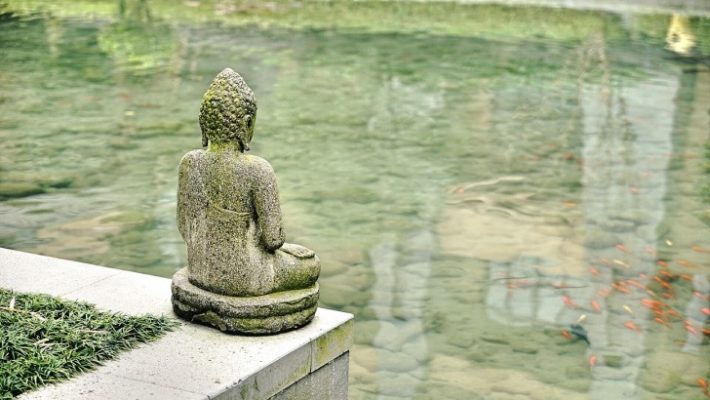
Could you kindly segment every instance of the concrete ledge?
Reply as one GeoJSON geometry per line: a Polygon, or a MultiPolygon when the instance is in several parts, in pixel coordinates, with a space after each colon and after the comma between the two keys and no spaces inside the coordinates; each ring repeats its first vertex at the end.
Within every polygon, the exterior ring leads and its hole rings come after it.
{"type": "Polygon", "coordinates": [[[347,399],[348,368],[349,358],[349,354],[346,353],[331,361],[306,377],[300,380],[285,390],[270,399],[271,400],[290,400],[333,399],[347,399]]]}
{"type": "MultiPolygon", "coordinates": [[[[353,315],[320,308],[310,324],[298,330],[272,336],[252,337],[228,335],[207,327],[187,323],[154,343],[144,345],[93,371],[57,385],[51,385],[23,395],[19,399],[214,399],[269,399],[279,394],[279,399],[291,398],[300,386],[313,392],[315,383],[330,381],[324,378],[325,371],[332,370],[341,373],[353,339],[353,315]],[[321,371],[313,377],[308,376],[317,371],[321,371]],[[295,384],[307,377],[303,384],[295,384]]],[[[170,299],[170,279],[162,278],[0,248],[0,287],[23,292],[43,293],[92,303],[103,309],[131,314],[154,313],[174,316],[170,299]]],[[[343,383],[343,378],[339,377],[332,381],[343,383]]]]}

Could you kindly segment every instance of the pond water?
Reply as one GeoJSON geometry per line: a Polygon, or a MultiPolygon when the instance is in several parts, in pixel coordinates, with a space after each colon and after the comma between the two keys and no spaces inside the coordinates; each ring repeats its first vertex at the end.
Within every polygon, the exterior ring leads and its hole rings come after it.
{"type": "Polygon", "coordinates": [[[321,305],[356,314],[356,332],[350,367],[350,399],[706,399],[701,383],[709,375],[710,280],[710,19],[675,15],[615,13],[520,7],[374,3],[320,4],[138,1],[49,3],[29,1],[0,8],[0,246],[169,277],[187,261],[175,222],[176,166],[182,154],[201,145],[197,116],[202,93],[220,70],[228,65],[242,74],[256,93],[259,109],[252,152],[270,160],[278,175],[288,240],[316,249],[323,263],[321,305]]]}

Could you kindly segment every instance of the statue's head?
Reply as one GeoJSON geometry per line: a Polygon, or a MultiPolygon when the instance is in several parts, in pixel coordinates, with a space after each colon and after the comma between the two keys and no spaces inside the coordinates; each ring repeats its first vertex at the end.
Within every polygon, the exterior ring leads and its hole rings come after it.
{"type": "Polygon", "coordinates": [[[199,121],[202,133],[202,146],[207,146],[208,142],[239,142],[242,151],[248,150],[248,144],[252,139],[254,128],[257,108],[254,93],[241,76],[230,68],[226,68],[216,76],[203,97],[200,110],[199,121]]]}

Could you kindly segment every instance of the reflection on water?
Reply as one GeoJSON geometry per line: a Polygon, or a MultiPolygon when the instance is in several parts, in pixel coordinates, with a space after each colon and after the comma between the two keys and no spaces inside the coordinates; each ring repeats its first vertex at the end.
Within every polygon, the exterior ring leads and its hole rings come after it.
{"type": "Polygon", "coordinates": [[[242,73],[258,95],[260,111],[253,151],[270,160],[279,175],[288,239],[318,250],[323,262],[321,305],[356,314],[356,340],[351,357],[351,399],[514,399],[705,398],[697,379],[707,379],[710,248],[710,177],[708,173],[710,86],[708,19],[694,17],[616,14],[549,9],[481,6],[363,3],[305,5],[284,12],[281,4],[240,6],[231,2],[178,4],[144,1],[76,3],[63,9],[28,1],[23,12],[0,8],[0,139],[0,246],[170,277],[185,261],[185,250],[175,227],[176,164],[183,153],[200,145],[197,116],[200,98],[212,77],[226,65],[242,73]],[[390,31],[371,21],[373,11],[384,21],[403,21],[390,31]],[[584,327],[589,343],[576,339],[571,323],[584,327]],[[341,25],[325,23],[321,14],[336,14],[341,25]]]}
{"type": "Polygon", "coordinates": [[[646,236],[645,232],[656,232],[664,216],[663,198],[667,191],[665,174],[672,149],[672,124],[675,111],[673,100],[678,90],[678,81],[668,74],[652,77],[654,83],[642,82],[609,92],[594,84],[583,88],[584,134],[584,193],[585,223],[587,231],[595,230],[601,236],[608,235],[617,243],[614,248],[597,248],[587,250],[585,260],[600,271],[585,298],[579,300],[586,304],[596,300],[601,304],[602,311],[589,317],[590,339],[595,345],[590,347],[590,352],[603,352],[620,358],[625,379],[618,380],[619,371],[609,368],[595,368],[590,393],[592,398],[606,398],[614,393],[622,393],[626,397],[639,397],[635,385],[647,356],[643,352],[645,337],[654,322],[651,312],[640,302],[650,294],[641,289],[647,287],[656,270],[657,236],[653,234],[646,236]],[[633,279],[641,287],[625,285],[619,295],[597,296],[597,292],[610,288],[626,279],[633,279]],[[622,269],[606,268],[605,260],[615,261],[622,269]],[[624,126],[620,122],[631,121],[624,126]],[[625,312],[617,313],[620,308],[625,312]]]}
{"type": "Polygon", "coordinates": [[[689,26],[689,22],[688,18],[673,14],[666,38],[667,46],[669,49],[682,55],[686,55],[690,54],[696,44],[696,40],[689,26]]]}

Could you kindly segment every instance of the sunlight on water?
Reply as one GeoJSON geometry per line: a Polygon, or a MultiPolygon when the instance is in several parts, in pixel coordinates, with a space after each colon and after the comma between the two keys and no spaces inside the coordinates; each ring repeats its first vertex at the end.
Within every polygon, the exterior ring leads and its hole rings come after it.
{"type": "Polygon", "coordinates": [[[0,6],[0,246],[169,277],[187,261],[175,223],[176,166],[182,154],[201,145],[197,117],[201,96],[215,74],[228,65],[242,74],[258,96],[259,111],[252,151],[270,161],[278,174],[288,240],[315,249],[323,262],[321,305],[356,314],[356,335],[350,363],[350,399],[705,399],[701,381],[708,378],[710,308],[710,20],[678,15],[613,13],[518,7],[375,3],[302,5],[285,11],[279,3],[239,7],[232,2],[73,2],[62,8],[31,0],[23,6],[0,6]]]}

